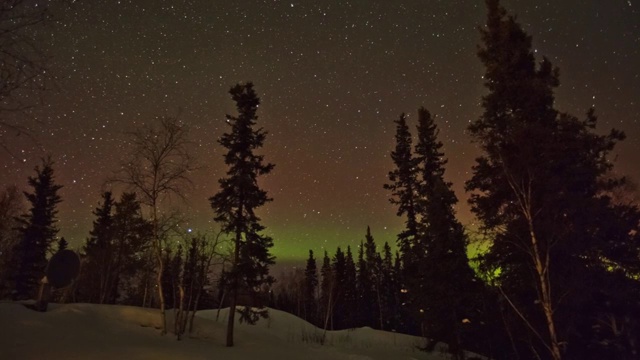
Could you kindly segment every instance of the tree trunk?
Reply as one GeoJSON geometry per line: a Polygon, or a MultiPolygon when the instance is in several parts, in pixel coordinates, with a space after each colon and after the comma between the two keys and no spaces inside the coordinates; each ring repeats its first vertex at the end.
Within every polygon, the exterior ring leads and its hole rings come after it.
{"type": "Polygon", "coordinates": [[[528,184],[519,185],[505,169],[505,176],[506,174],[510,186],[517,198],[523,215],[527,222],[531,244],[531,250],[529,254],[532,258],[540,290],[538,295],[545,318],[550,343],[547,347],[551,354],[553,360],[561,360],[562,357],[554,321],[553,312],[553,305],[551,295],[551,289],[549,277],[550,257],[549,243],[544,251],[544,260],[543,260],[540,247],[541,245],[537,238],[533,221],[535,212],[532,208],[532,180],[528,179],[528,184]]]}
{"type": "Polygon", "coordinates": [[[543,263],[539,249],[539,244],[535,233],[533,227],[532,219],[529,216],[528,220],[534,260],[536,272],[540,288],[541,299],[541,303],[550,337],[550,349],[553,360],[560,360],[562,356],[557,336],[553,315],[553,308],[551,296],[551,292],[548,273],[549,267],[549,251],[547,248],[545,259],[547,260],[543,263]]]}
{"type": "Polygon", "coordinates": [[[147,280],[148,274],[145,274],[144,289],[143,296],[143,300],[142,307],[145,308],[147,307],[147,303],[148,285],[148,278],[147,280]]]}
{"type": "Polygon", "coordinates": [[[179,307],[175,319],[174,327],[177,340],[181,340],[181,337],[184,332],[185,326],[183,319],[185,318],[184,313],[184,300],[185,296],[184,291],[184,287],[181,285],[179,285],[179,307]]]}
{"type": "Polygon", "coordinates": [[[324,345],[326,339],[326,335],[327,329],[329,322],[329,320],[332,314],[332,297],[333,291],[330,291],[328,301],[324,324],[324,329],[322,338],[321,345],[324,345]]]}
{"type": "Polygon", "coordinates": [[[166,322],[165,303],[162,284],[162,280],[163,262],[161,253],[161,249],[159,248],[159,244],[155,244],[158,246],[157,253],[158,267],[158,271],[156,279],[158,288],[158,296],[160,308],[161,322],[161,334],[164,335],[166,334],[166,322]]]}
{"type": "Polygon", "coordinates": [[[226,289],[223,289],[222,297],[221,298],[218,309],[216,317],[216,323],[219,319],[220,312],[226,297],[227,291],[226,289]]]}
{"type": "Polygon", "coordinates": [[[193,327],[194,322],[195,314],[198,308],[199,299],[201,294],[202,288],[203,287],[200,287],[197,292],[193,303],[193,307],[189,320],[189,334],[191,334],[193,327]]]}
{"type": "Polygon", "coordinates": [[[226,346],[231,348],[234,344],[233,337],[235,314],[237,299],[237,287],[230,290],[232,291],[230,302],[228,321],[227,328],[227,335],[226,346]]]}
{"type": "Polygon", "coordinates": [[[165,335],[167,331],[166,326],[166,322],[165,301],[163,292],[162,279],[163,267],[164,267],[162,255],[162,243],[159,234],[158,212],[157,201],[157,193],[154,191],[155,196],[152,196],[152,213],[154,245],[156,249],[156,255],[158,263],[158,270],[156,279],[158,290],[158,299],[160,304],[161,326],[161,334],[165,335]]]}
{"type": "MultiPolygon", "coordinates": [[[[241,236],[241,232],[237,229],[236,234],[234,250],[234,262],[232,266],[233,285],[231,290],[232,292],[231,296],[227,329],[227,339],[226,346],[231,348],[234,344],[233,339],[233,335],[235,315],[236,308],[238,295],[238,276],[239,276],[238,272],[237,267],[239,263],[240,253],[241,236]]],[[[238,212],[238,216],[241,217],[242,213],[242,206],[240,206],[238,212]]]]}
{"type": "Polygon", "coordinates": [[[383,313],[383,308],[381,300],[380,291],[380,286],[378,285],[376,289],[378,304],[379,314],[380,330],[384,330],[383,313]]]}

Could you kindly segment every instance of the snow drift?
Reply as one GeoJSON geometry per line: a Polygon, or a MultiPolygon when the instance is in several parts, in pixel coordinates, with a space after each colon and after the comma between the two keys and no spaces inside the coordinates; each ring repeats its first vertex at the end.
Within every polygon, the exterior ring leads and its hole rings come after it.
{"type": "MultiPolygon", "coordinates": [[[[0,335],[0,359],[226,359],[260,359],[264,360],[281,359],[350,359],[355,360],[378,359],[446,359],[446,355],[440,352],[426,353],[418,349],[424,342],[418,337],[364,328],[335,331],[327,331],[325,345],[319,344],[323,331],[303,320],[285,312],[269,309],[270,317],[252,325],[237,323],[235,335],[236,347],[228,348],[224,346],[228,309],[222,309],[216,322],[218,310],[204,310],[197,313],[192,334],[179,341],[171,334],[163,336],[159,335],[160,319],[158,310],[116,305],[76,304],[50,304],[49,311],[42,313],[31,310],[19,303],[0,303],[0,321],[2,328],[0,335]]],[[[171,325],[173,311],[168,310],[168,330],[172,329],[171,325]]]]}

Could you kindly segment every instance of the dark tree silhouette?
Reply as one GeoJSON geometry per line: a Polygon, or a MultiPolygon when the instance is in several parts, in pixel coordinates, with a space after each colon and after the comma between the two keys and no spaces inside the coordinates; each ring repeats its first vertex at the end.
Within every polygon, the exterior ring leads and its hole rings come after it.
{"type": "Polygon", "coordinates": [[[63,187],[55,183],[52,158],[42,159],[42,169],[38,165],[35,169],[36,177],[29,177],[28,182],[33,189],[33,193],[24,193],[31,207],[28,213],[19,218],[21,238],[17,244],[13,254],[12,269],[15,293],[13,298],[24,299],[34,296],[40,280],[44,275],[47,263],[47,255],[52,249],[52,245],[58,232],[56,225],[57,205],[62,201],[57,192],[63,187]]]}
{"type": "MultiPolygon", "coordinates": [[[[633,306],[622,306],[614,316],[606,306],[613,303],[623,304],[629,298],[610,286],[625,284],[623,288],[638,289],[638,281],[628,274],[635,266],[628,259],[638,258],[638,213],[636,208],[613,205],[609,197],[602,195],[621,181],[601,181],[613,167],[606,157],[625,135],[614,130],[606,135],[595,134],[597,121],[592,109],[583,121],[554,109],[554,89],[559,85],[558,71],[546,57],[537,65],[532,49],[532,41],[513,17],[508,15],[498,0],[486,0],[488,12],[486,27],[481,29],[482,41],[479,56],[485,67],[485,85],[489,92],[482,101],[484,111],[481,117],[469,126],[469,131],[482,150],[482,156],[477,159],[472,178],[467,184],[467,190],[473,191],[470,202],[473,211],[493,238],[493,243],[482,264],[488,272],[501,271],[494,283],[522,327],[513,329],[515,347],[524,351],[535,351],[539,356],[557,359],[563,358],[621,357],[610,352],[604,357],[599,352],[607,348],[606,341],[597,341],[605,313],[613,319],[632,318],[633,306]]],[[[621,339],[630,336],[619,331],[616,336],[621,339]]]]}
{"type": "Polygon", "coordinates": [[[81,300],[90,302],[115,304],[130,280],[141,275],[148,259],[144,256],[151,245],[152,237],[152,224],[142,217],[140,204],[135,193],[123,193],[119,201],[115,203],[110,192],[104,192],[103,201],[94,211],[96,218],[93,223],[93,228],[83,248],[84,255],[82,269],[79,280],[78,292],[81,300]]]}
{"type": "Polygon", "coordinates": [[[438,129],[430,113],[424,107],[418,110],[417,142],[415,152],[418,168],[419,193],[418,210],[421,220],[421,232],[419,240],[414,248],[414,255],[418,260],[416,266],[417,272],[407,283],[413,304],[422,315],[424,335],[428,338],[447,343],[454,358],[464,359],[463,349],[464,341],[462,332],[463,320],[481,323],[474,318],[470,321],[471,313],[475,315],[474,300],[481,296],[480,287],[470,266],[466,251],[467,240],[462,226],[456,218],[454,206],[457,202],[455,194],[451,188],[452,184],[444,180],[445,166],[447,162],[442,151],[442,143],[437,139],[438,129]]]}
{"type": "Polygon", "coordinates": [[[321,269],[321,276],[322,278],[320,286],[320,302],[321,316],[323,316],[323,328],[326,332],[330,324],[333,329],[333,310],[335,302],[335,280],[331,262],[327,252],[325,249],[323,259],[323,263],[321,269]]]}
{"type": "Polygon", "coordinates": [[[111,192],[107,191],[102,194],[103,201],[93,212],[96,218],[93,222],[93,227],[83,249],[84,255],[83,268],[80,279],[80,291],[84,293],[83,300],[91,302],[100,303],[106,298],[107,277],[110,276],[110,263],[112,259],[113,235],[113,216],[114,200],[111,192]]]}
{"type": "Polygon", "coordinates": [[[305,270],[304,295],[305,313],[305,319],[313,323],[318,323],[318,305],[317,307],[318,301],[317,293],[318,287],[318,274],[316,261],[312,250],[309,250],[309,257],[307,260],[305,270]]]}
{"type": "Polygon", "coordinates": [[[63,237],[57,242],[57,250],[55,251],[59,252],[67,249],[69,244],[67,240],[63,237]]]}
{"type": "MultiPolygon", "coordinates": [[[[222,231],[234,235],[232,267],[227,274],[230,291],[230,308],[227,333],[227,346],[233,346],[233,329],[239,291],[246,291],[253,297],[259,296],[262,286],[272,284],[274,280],[269,274],[269,265],[274,264],[274,258],[268,251],[273,245],[273,239],[260,233],[266,228],[260,224],[260,218],[255,214],[255,210],[271,200],[265,191],[258,186],[258,177],[270,173],[275,165],[264,162],[264,157],[253,152],[263,146],[267,133],[261,128],[255,129],[257,117],[256,113],[260,102],[253,88],[253,84],[250,82],[243,85],[239,84],[231,88],[229,92],[236,105],[238,116],[227,115],[227,122],[232,128],[219,139],[219,144],[229,151],[223,156],[228,169],[226,177],[219,180],[220,191],[209,199],[216,215],[214,219],[222,224],[222,231]]],[[[266,310],[255,313],[249,303],[241,313],[242,319],[252,323],[257,321],[257,315],[266,316],[266,310]]]]}
{"type": "Polygon", "coordinates": [[[391,183],[385,184],[384,188],[391,191],[390,203],[398,206],[397,215],[400,216],[406,215],[406,227],[398,236],[398,242],[405,268],[410,268],[411,262],[410,258],[411,252],[411,248],[417,240],[418,234],[418,224],[416,204],[417,181],[416,166],[416,162],[412,154],[412,139],[404,112],[398,119],[393,122],[396,124],[396,147],[391,153],[391,157],[395,165],[395,169],[389,172],[388,177],[391,183]]]}

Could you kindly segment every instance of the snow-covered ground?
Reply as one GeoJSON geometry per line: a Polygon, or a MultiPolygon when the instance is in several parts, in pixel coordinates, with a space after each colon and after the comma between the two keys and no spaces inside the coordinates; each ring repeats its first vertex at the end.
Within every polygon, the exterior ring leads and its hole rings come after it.
{"type": "MultiPolygon", "coordinates": [[[[315,339],[322,337],[322,330],[290,314],[271,309],[269,320],[260,320],[257,325],[237,324],[235,334],[235,347],[225,348],[227,310],[223,309],[217,322],[217,310],[205,310],[197,313],[192,334],[179,341],[171,334],[161,336],[158,329],[160,322],[158,310],[126,306],[86,304],[50,304],[48,312],[42,313],[31,310],[19,303],[0,303],[0,359],[117,359],[121,360],[138,359],[259,359],[263,360],[282,359],[336,359],[364,360],[369,359],[446,359],[446,355],[436,352],[429,354],[417,349],[423,342],[419,337],[380,331],[367,328],[327,332],[327,342],[321,346],[315,339]]],[[[168,310],[168,320],[170,324],[172,311],[168,310]]]]}

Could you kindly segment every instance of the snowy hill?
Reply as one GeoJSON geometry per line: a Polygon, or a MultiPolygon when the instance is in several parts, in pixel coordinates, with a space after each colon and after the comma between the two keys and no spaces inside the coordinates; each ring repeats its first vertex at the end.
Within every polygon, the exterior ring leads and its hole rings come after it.
{"type": "MultiPolygon", "coordinates": [[[[377,359],[447,359],[445,355],[437,353],[427,354],[416,348],[423,343],[418,337],[381,331],[365,328],[327,332],[327,343],[323,346],[316,341],[322,334],[322,330],[290,314],[276,310],[270,310],[270,319],[261,321],[256,325],[238,324],[235,333],[235,347],[229,349],[224,346],[228,310],[223,308],[216,322],[217,309],[197,312],[193,334],[178,342],[173,335],[160,336],[157,329],[160,324],[158,310],[126,306],[86,304],[51,304],[47,313],[41,313],[28,309],[20,303],[0,303],[0,359],[226,359],[260,359],[264,360],[281,359],[349,359],[354,360],[377,359]]],[[[168,311],[168,322],[171,322],[172,311],[168,311]]]]}

